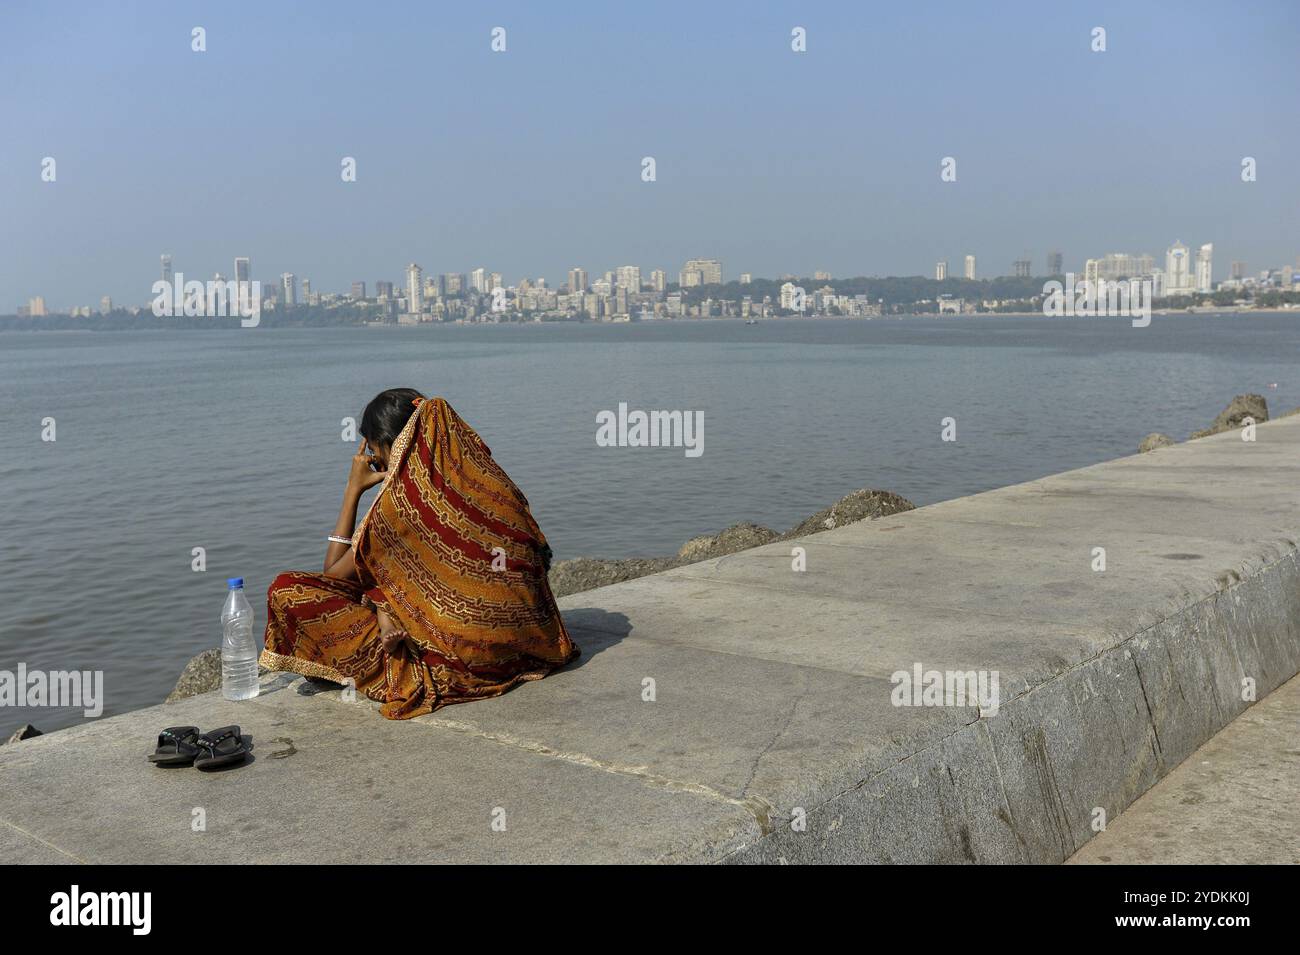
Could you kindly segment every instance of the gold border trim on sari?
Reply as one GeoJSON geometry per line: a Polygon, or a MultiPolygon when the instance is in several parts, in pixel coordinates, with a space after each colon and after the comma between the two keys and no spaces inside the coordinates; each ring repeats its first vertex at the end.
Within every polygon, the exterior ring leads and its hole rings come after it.
{"type": "Polygon", "coordinates": [[[292,672],[302,676],[328,680],[344,685],[355,683],[337,670],[319,663],[294,656],[279,654],[264,648],[259,657],[259,665],[273,671],[292,672]]]}

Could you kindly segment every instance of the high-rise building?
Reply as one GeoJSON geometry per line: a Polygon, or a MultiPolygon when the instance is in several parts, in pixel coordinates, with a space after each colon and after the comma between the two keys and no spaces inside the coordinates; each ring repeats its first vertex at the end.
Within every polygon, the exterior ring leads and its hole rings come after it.
{"type": "Polygon", "coordinates": [[[1193,287],[1187,247],[1183,245],[1179,240],[1166,251],[1165,282],[1166,292],[1170,295],[1187,294],[1193,287]]]}
{"type": "Polygon", "coordinates": [[[652,271],[650,276],[651,286],[656,292],[662,293],[666,291],[667,281],[667,276],[665,271],[661,269],[657,269],[652,271]]]}
{"type": "Polygon", "coordinates": [[[1025,278],[1030,277],[1032,273],[1031,259],[1026,258],[1016,260],[1013,264],[1013,273],[1014,277],[1025,278]]]}
{"type": "Polygon", "coordinates": [[[832,278],[831,272],[823,270],[819,270],[814,272],[814,280],[819,281],[830,281],[832,278]]]}
{"type": "Polygon", "coordinates": [[[487,273],[485,268],[481,267],[473,270],[470,274],[470,286],[476,293],[485,293],[488,291],[487,282],[487,273]]]}
{"type": "Polygon", "coordinates": [[[309,278],[304,277],[301,281],[301,283],[304,304],[313,304],[311,300],[311,283],[309,278]]]}
{"type": "Polygon", "coordinates": [[[569,270],[568,277],[568,288],[571,293],[585,293],[588,288],[588,276],[585,269],[575,267],[569,270]]]}
{"type": "Polygon", "coordinates": [[[406,268],[407,312],[411,314],[419,314],[423,311],[424,291],[422,276],[423,270],[418,264],[410,263],[406,268]]]}
{"type": "Polygon", "coordinates": [[[463,274],[459,273],[444,273],[442,281],[443,289],[443,294],[449,296],[457,296],[463,294],[465,283],[463,274]]]}
{"type": "Polygon", "coordinates": [[[251,281],[251,265],[249,257],[236,257],[234,261],[234,279],[236,283],[236,290],[237,302],[246,309],[252,306],[251,297],[252,288],[251,281]]]}
{"type": "Polygon", "coordinates": [[[113,311],[113,303],[111,297],[106,295],[101,298],[100,305],[100,312],[103,314],[107,314],[113,311]]]}
{"type": "Polygon", "coordinates": [[[1063,254],[1059,251],[1052,250],[1047,256],[1047,275],[1051,276],[1064,275],[1063,258],[1063,254]]]}
{"type": "Polygon", "coordinates": [[[972,254],[965,255],[964,272],[965,279],[974,280],[976,276],[976,257],[972,254]]]}
{"type": "Polygon", "coordinates": [[[297,303],[296,284],[296,276],[292,273],[285,272],[281,274],[282,303],[287,306],[295,306],[297,303]]]}
{"type": "Polygon", "coordinates": [[[161,276],[163,281],[170,285],[173,279],[172,255],[163,253],[160,257],[161,265],[161,276]]]}
{"type": "Polygon", "coordinates": [[[718,260],[706,259],[692,259],[685,264],[679,275],[681,287],[693,287],[701,285],[722,284],[722,266],[718,260]]]}
{"type": "Polygon", "coordinates": [[[640,266],[619,266],[616,271],[615,285],[626,289],[628,293],[635,294],[641,292],[640,266]]]}
{"type": "Polygon", "coordinates": [[[351,298],[355,300],[364,300],[366,297],[366,285],[365,281],[353,281],[351,288],[351,298]]]}
{"type": "Polygon", "coordinates": [[[938,261],[935,266],[935,279],[938,281],[942,281],[946,280],[948,266],[946,261],[938,261]]]}
{"type": "Polygon", "coordinates": [[[1245,278],[1247,272],[1246,263],[1239,261],[1233,261],[1231,264],[1231,278],[1235,280],[1240,280],[1245,278]]]}
{"type": "Polygon", "coordinates": [[[35,296],[29,299],[29,314],[33,317],[43,317],[47,315],[46,305],[43,296],[35,296]]]}
{"type": "Polygon", "coordinates": [[[388,301],[394,299],[394,283],[390,281],[377,280],[375,284],[376,298],[382,301],[388,301]]]}
{"type": "Polygon", "coordinates": [[[1208,293],[1212,291],[1212,264],[1213,246],[1211,242],[1202,245],[1198,251],[1196,261],[1195,287],[1197,292],[1208,293]]]}
{"type": "Polygon", "coordinates": [[[1099,259],[1089,260],[1097,263],[1097,278],[1105,281],[1148,276],[1154,271],[1155,261],[1150,255],[1143,254],[1115,253],[1111,252],[1099,259]]]}
{"type": "Polygon", "coordinates": [[[740,274],[739,280],[740,284],[745,285],[752,283],[752,273],[746,272],[740,274]]]}
{"type": "Polygon", "coordinates": [[[488,290],[491,291],[504,286],[502,273],[494,272],[490,274],[488,281],[488,290]]]}
{"type": "Polygon", "coordinates": [[[1152,271],[1150,278],[1151,282],[1151,295],[1153,299],[1165,298],[1166,294],[1166,275],[1163,269],[1157,268],[1152,271]]]}

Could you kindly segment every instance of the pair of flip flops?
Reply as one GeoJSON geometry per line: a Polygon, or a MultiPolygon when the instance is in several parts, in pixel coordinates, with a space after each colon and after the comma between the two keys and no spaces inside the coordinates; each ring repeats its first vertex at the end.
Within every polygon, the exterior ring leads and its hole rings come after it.
{"type": "Polygon", "coordinates": [[[251,745],[243,739],[239,725],[231,725],[204,733],[194,726],[171,727],[160,731],[155,751],[148,756],[149,761],[160,766],[184,766],[191,765],[201,770],[212,770],[244,761],[251,750],[251,745]]]}

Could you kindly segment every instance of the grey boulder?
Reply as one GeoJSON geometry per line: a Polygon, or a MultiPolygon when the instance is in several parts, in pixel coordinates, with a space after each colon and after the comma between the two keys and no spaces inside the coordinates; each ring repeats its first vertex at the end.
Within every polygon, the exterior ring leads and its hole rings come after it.
{"type": "Polygon", "coordinates": [[[1233,429],[1243,425],[1247,416],[1257,424],[1267,421],[1269,416],[1265,398],[1257,394],[1236,395],[1226,408],[1218,416],[1209,428],[1193,432],[1190,438],[1195,439],[1233,429]]]}
{"type": "Polygon", "coordinates": [[[164,702],[170,703],[221,688],[222,679],[221,666],[221,655],[219,649],[210,649],[202,652],[191,659],[185,667],[175,686],[164,702]]]}
{"type": "Polygon", "coordinates": [[[1176,443],[1171,437],[1162,433],[1154,432],[1147,435],[1141,442],[1138,449],[1140,453],[1146,453],[1161,447],[1169,446],[1176,443]]]}

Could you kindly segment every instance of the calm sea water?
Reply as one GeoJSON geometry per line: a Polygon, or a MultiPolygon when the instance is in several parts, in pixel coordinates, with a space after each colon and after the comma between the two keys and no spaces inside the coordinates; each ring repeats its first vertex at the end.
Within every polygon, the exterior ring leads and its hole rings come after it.
{"type": "MultiPolygon", "coordinates": [[[[921,505],[1133,453],[1144,434],[1160,429],[1179,439],[1209,423],[1235,393],[1261,392],[1275,411],[1300,406],[1300,313],[1155,318],[1145,330],[1115,319],[992,318],[675,323],[88,333],[0,333],[0,478],[7,518],[0,542],[0,668],[104,670],[106,715],[162,701],[190,656],[218,644],[225,577],[243,575],[262,626],[265,586],[284,568],[319,569],[355,444],[341,441],[341,421],[385,387],[408,386],[446,397],[480,433],[527,495],[558,557],[670,554],[690,537],[748,519],[782,530],[858,487],[889,489],[921,505]],[[625,401],[630,408],[704,411],[704,454],[696,459],[670,448],[600,448],[595,443],[596,413],[625,401]],[[958,443],[940,442],[940,419],[951,414],[958,421],[958,443]],[[42,418],[56,419],[57,441],[41,441],[42,418]],[[206,549],[207,571],[190,569],[195,547],[206,549]]],[[[45,731],[82,720],[79,710],[0,708],[0,733],[29,721],[45,731]]]]}

